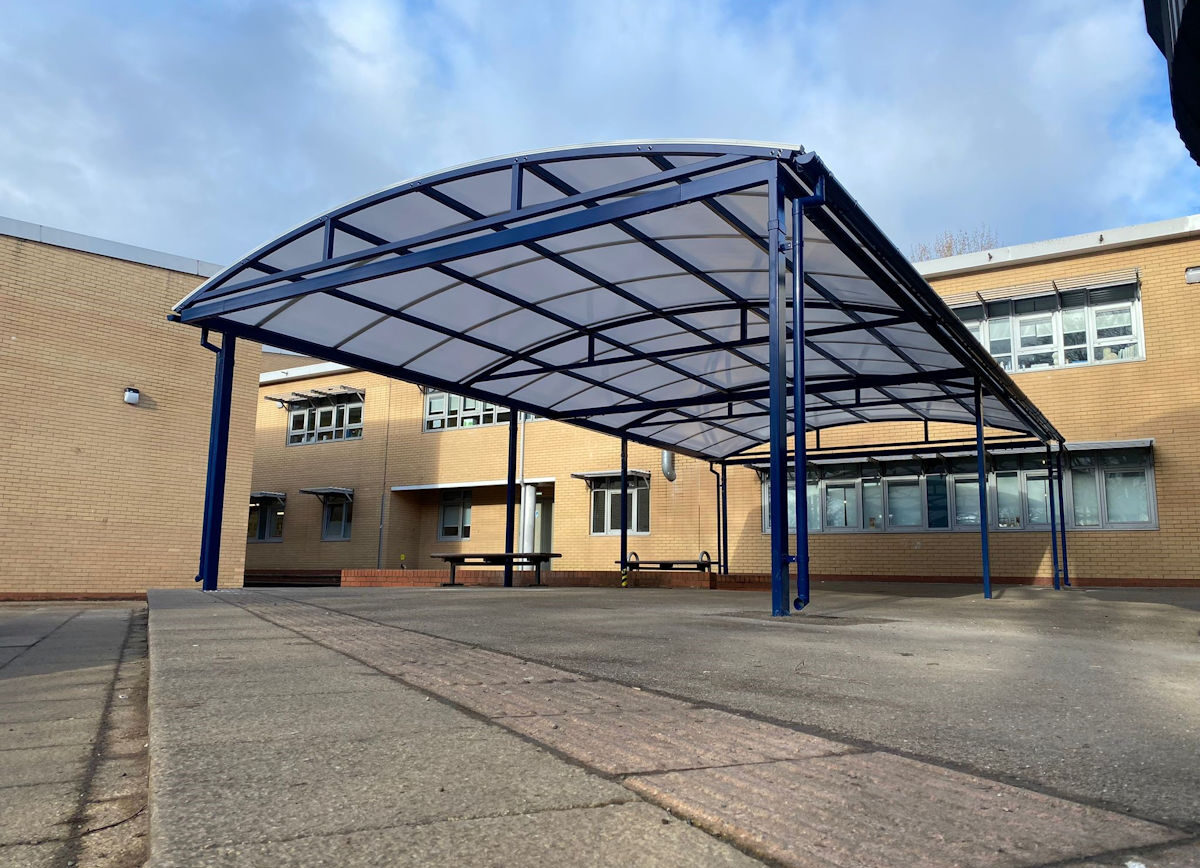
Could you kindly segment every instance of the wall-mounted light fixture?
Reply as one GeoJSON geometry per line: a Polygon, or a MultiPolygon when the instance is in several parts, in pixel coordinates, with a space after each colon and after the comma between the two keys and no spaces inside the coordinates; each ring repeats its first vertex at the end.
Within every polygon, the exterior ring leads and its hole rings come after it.
{"type": "Polygon", "coordinates": [[[282,409],[286,407],[285,403],[281,400],[280,400],[276,402],[277,408],[282,409]]]}
{"type": "Polygon", "coordinates": [[[1196,284],[1200,283],[1200,266],[1193,266],[1185,269],[1185,279],[1187,284],[1196,284]]]}
{"type": "Polygon", "coordinates": [[[138,405],[140,400],[140,393],[138,389],[133,387],[126,387],[124,391],[124,403],[131,405],[138,405]]]}

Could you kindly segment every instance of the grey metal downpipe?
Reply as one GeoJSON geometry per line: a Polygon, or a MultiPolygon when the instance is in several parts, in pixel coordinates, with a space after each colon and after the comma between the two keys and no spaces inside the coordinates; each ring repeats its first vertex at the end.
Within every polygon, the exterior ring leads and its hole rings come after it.
{"type": "Polygon", "coordinates": [[[667,450],[662,450],[661,465],[662,474],[669,482],[675,482],[676,478],[675,459],[674,453],[667,450]]]}

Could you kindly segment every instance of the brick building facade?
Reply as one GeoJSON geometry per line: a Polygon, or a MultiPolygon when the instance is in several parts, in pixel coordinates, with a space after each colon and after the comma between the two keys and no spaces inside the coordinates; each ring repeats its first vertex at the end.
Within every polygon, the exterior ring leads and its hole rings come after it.
{"type": "MultiPolygon", "coordinates": [[[[1199,480],[1200,393],[1193,375],[1200,351],[1191,335],[1200,305],[1186,274],[1200,263],[1200,218],[1191,217],[921,263],[921,271],[1067,438],[1072,458],[1067,488],[1071,574],[1080,584],[1189,583],[1196,581],[1193,495],[1199,480]]],[[[259,388],[247,571],[434,568],[434,551],[503,551],[507,431],[504,411],[316,360],[266,353],[259,388]]],[[[826,577],[975,579],[979,571],[978,517],[970,507],[974,474],[957,456],[918,450],[906,461],[809,464],[812,573],[826,577]]],[[[619,465],[619,441],[551,420],[523,421],[522,476],[537,488],[537,549],[563,553],[555,570],[612,570],[618,553],[613,500],[606,492],[619,465]]],[[[658,450],[630,444],[629,466],[649,493],[635,494],[629,548],[644,558],[692,558],[717,548],[715,478],[706,463],[678,456],[674,483],[663,478],[658,450]]],[[[1052,570],[1042,454],[995,452],[991,457],[992,571],[997,581],[1048,581],[1052,570]]],[[[735,572],[766,573],[770,558],[761,470],[729,468],[729,565],[735,572]]],[[[917,440],[924,434],[918,424],[879,424],[826,430],[822,447],[917,440]]],[[[933,424],[931,438],[971,436],[962,426],[933,424]]]]}
{"type": "MultiPolygon", "coordinates": [[[[213,355],[199,346],[199,332],[166,322],[171,306],[216,269],[205,263],[11,220],[0,219],[0,367],[13,394],[0,442],[0,597],[131,595],[158,586],[192,587],[199,549],[213,373],[213,355]],[[137,405],[124,402],[127,386],[139,390],[137,405]]],[[[221,585],[240,586],[245,555],[243,532],[251,469],[258,347],[244,344],[236,381],[222,554],[221,585]]]]}

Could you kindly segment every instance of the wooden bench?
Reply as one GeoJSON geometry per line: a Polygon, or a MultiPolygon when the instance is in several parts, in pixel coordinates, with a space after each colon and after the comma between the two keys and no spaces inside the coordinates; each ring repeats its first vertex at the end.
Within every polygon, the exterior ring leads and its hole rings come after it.
{"type": "Polygon", "coordinates": [[[442,560],[450,565],[450,581],[443,586],[459,586],[455,581],[457,567],[479,565],[491,566],[518,565],[534,565],[536,575],[535,584],[541,585],[542,571],[552,558],[563,557],[560,553],[536,552],[532,553],[436,553],[429,555],[433,558],[442,560]]]}
{"type": "MultiPolygon", "coordinates": [[[[692,560],[641,560],[635,552],[630,552],[627,559],[628,568],[632,573],[641,570],[657,570],[662,571],[683,570],[711,572],[712,564],[711,557],[707,551],[702,551],[698,559],[692,560]]],[[[621,565],[620,561],[616,561],[617,566],[621,565]]]]}

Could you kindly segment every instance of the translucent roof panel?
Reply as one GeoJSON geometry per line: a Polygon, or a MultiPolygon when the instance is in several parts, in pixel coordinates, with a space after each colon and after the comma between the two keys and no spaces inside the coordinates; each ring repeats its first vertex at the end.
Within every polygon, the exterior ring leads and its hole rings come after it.
{"type": "MultiPolygon", "coordinates": [[[[791,200],[823,192],[823,201],[805,206],[803,250],[807,426],[817,428],[876,421],[973,421],[975,382],[982,384],[984,423],[1052,440],[1060,436],[863,212],[815,155],[791,146],[703,141],[621,143],[524,154],[477,163],[400,183],[319,216],[253,252],[200,287],[175,307],[180,321],[515,408],[699,457],[722,459],[762,444],[768,435],[771,196],[782,202],[782,241],[791,238],[791,200]]],[[[785,336],[790,343],[792,248],[777,253],[785,302],[785,336]]]]}

